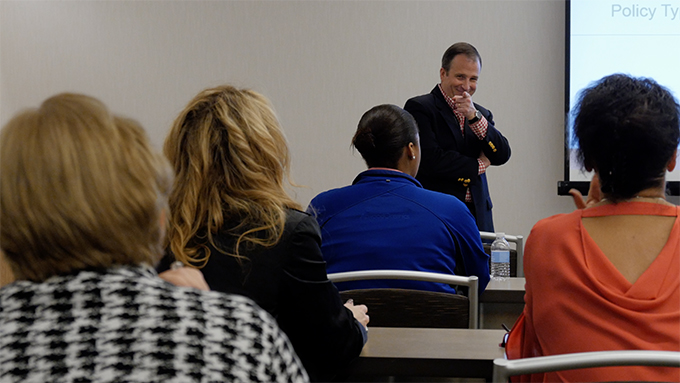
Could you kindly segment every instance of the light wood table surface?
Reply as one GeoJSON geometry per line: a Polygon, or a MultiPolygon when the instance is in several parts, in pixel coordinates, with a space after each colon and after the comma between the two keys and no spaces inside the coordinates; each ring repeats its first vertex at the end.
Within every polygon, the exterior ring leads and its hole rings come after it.
{"type": "Polygon", "coordinates": [[[382,328],[369,326],[369,338],[359,358],[352,363],[347,372],[351,376],[350,380],[359,379],[363,376],[406,376],[439,377],[492,378],[493,359],[504,357],[504,349],[499,346],[505,333],[503,330],[438,329],[420,328],[382,328]]]}
{"type": "Polygon", "coordinates": [[[504,281],[491,280],[480,297],[479,312],[479,327],[483,329],[501,329],[503,324],[510,328],[524,309],[525,278],[510,278],[504,281]]]}
{"type": "Polygon", "coordinates": [[[485,290],[480,297],[480,303],[524,303],[525,284],[526,282],[525,278],[508,278],[507,280],[501,281],[491,279],[485,290]]]}

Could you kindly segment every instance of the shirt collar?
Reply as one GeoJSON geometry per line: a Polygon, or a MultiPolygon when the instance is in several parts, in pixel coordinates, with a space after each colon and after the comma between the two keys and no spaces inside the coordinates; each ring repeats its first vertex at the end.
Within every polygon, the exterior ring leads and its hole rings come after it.
{"type": "Polygon", "coordinates": [[[418,187],[422,188],[421,183],[413,177],[407,174],[402,172],[395,169],[377,168],[371,168],[361,173],[356,177],[352,183],[353,185],[358,183],[371,181],[378,180],[381,178],[389,179],[391,183],[391,181],[403,183],[411,183],[418,187]]]}
{"type": "Polygon", "coordinates": [[[441,86],[441,83],[437,85],[442,94],[445,100],[454,113],[456,113],[457,112],[455,108],[455,101],[450,97],[446,94],[441,86]]]}

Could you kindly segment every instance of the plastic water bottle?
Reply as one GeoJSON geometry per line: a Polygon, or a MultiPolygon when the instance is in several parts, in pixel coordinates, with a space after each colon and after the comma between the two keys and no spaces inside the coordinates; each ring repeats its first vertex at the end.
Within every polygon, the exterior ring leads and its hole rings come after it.
{"type": "Polygon", "coordinates": [[[491,268],[490,273],[492,278],[496,280],[506,280],[510,275],[510,244],[506,241],[504,233],[497,233],[496,237],[491,246],[491,268]]]}

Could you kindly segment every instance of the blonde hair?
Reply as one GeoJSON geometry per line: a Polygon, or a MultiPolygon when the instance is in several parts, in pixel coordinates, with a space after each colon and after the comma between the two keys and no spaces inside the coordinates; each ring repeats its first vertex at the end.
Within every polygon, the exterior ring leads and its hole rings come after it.
{"type": "Polygon", "coordinates": [[[169,202],[172,213],[168,230],[169,245],[177,260],[202,268],[210,257],[209,243],[220,251],[235,257],[241,263],[241,246],[247,251],[257,246],[264,247],[274,246],[280,240],[285,223],[287,208],[300,209],[300,205],[287,194],[284,183],[289,182],[290,164],[288,147],[279,123],[267,99],[256,92],[225,85],[200,92],[177,117],[164,145],[164,152],[170,160],[176,174],[176,178],[169,202]],[[219,249],[212,237],[219,231],[238,237],[233,249],[219,249]],[[222,227],[228,221],[231,227],[222,227]]]}
{"type": "Polygon", "coordinates": [[[167,195],[173,179],[167,161],[157,152],[153,151],[142,128],[133,120],[113,116],[101,102],[91,97],[74,94],[59,94],[48,99],[38,108],[21,113],[7,123],[0,135],[0,244],[16,278],[42,281],[54,275],[71,273],[83,269],[105,269],[113,266],[146,263],[155,264],[163,253],[161,211],[167,208],[167,195]]]}

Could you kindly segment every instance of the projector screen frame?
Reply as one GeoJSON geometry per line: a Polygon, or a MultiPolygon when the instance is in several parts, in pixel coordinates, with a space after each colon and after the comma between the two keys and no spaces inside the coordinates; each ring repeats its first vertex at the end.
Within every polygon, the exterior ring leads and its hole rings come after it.
{"type": "MultiPolygon", "coordinates": [[[[569,126],[570,102],[570,77],[571,69],[570,65],[571,51],[571,0],[565,0],[565,68],[564,105],[565,109],[564,120],[564,181],[558,181],[557,188],[558,195],[563,196],[569,195],[569,189],[578,189],[584,196],[588,192],[590,185],[590,181],[571,181],[570,178],[571,160],[572,160],[569,146],[570,134],[569,126]]],[[[676,181],[666,181],[666,195],[671,196],[680,196],[680,182],[676,181]]]]}

